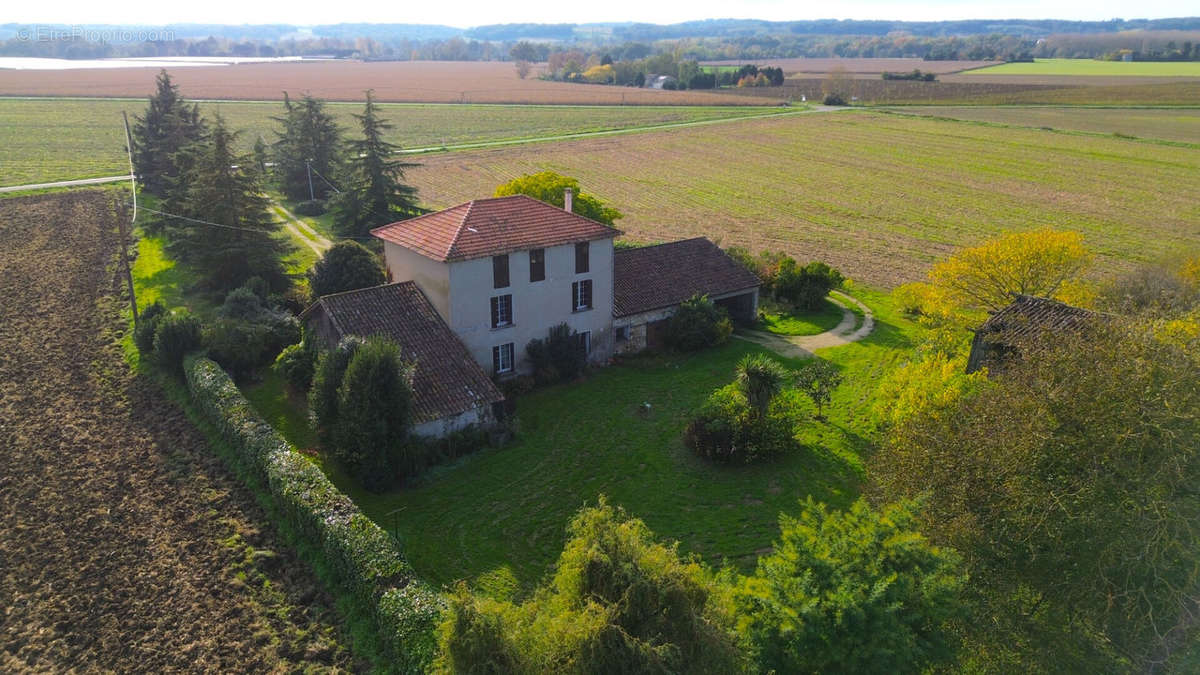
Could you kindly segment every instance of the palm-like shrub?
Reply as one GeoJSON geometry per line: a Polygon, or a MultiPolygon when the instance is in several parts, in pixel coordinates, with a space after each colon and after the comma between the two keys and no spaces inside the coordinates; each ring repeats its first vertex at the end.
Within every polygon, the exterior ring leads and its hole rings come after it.
{"type": "Polygon", "coordinates": [[[772,400],[781,390],[790,373],[784,366],[764,354],[755,354],[744,357],[736,367],[736,381],[750,407],[760,416],[766,415],[772,400]]]}

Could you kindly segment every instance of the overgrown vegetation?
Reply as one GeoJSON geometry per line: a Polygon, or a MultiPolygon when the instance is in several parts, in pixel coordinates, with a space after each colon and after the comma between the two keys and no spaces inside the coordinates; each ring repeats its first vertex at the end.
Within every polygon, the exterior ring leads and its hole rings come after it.
{"type": "Polygon", "coordinates": [[[309,273],[309,285],[312,296],[318,298],[327,295],[379,285],[386,282],[386,275],[377,255],[358,242],[352,241],[342,241],[335,244],[318,260],[309,273]]]}
{"type": "Polygon", "coordinates": [[[574,380],[583,373],[587,366],[587,355],[584,344],[578,332],[571,329],[565,322],[552,327],[545,338],[533,339],[526,345],[526,355],[531,364],[534,381],[542,385],[574,380]]]}
{"type": "Polygon", "coordinates": [[[570,189],[574,193],[572,211],[577,214],[613,227],[615,220],[622,218],[622,214],[614,208],[608,206],[593,195],[582,192],[578,180],[549,171],[541,172],[521,176],[495,188],[494,196],[498,197],[522,194],[561,208],[565,206],[565,190],[570,189]]]}
{"type": "Polygon", "coordinates": [[[706,296],[697,295],[681,303],[675,312],[668,320],[666,334],[666,342],[672,348],[681,351],[695,351],[723,344],[733,332],[733,325],[725,309],[716,305],[706,296]]]}

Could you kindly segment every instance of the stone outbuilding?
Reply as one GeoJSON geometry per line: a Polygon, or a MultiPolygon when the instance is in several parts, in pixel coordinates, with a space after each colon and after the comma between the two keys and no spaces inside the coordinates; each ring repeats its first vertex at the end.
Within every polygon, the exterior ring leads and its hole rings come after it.
{"type": "Polygon", "coordinates": [[[1100,314],[1092,311],[1068,305],[1054,300],[1029,295],[1015,294],[1011,304],[996,312],[975,331],[967,366],[967,373],[973,373],[985,367],[992,373],[1002,369],[1005,362],[1017,355],[1018,346],[1066,332],[1080,332],[1100,314]]]}

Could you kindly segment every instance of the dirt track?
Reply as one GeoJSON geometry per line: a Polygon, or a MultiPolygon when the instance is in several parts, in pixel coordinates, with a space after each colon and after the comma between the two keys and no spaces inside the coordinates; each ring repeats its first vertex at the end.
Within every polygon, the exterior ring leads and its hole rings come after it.
{"type": "Polygon", "coordinates": [[[114,277],[105,269],[116,244],[106,193],[89,191],[0,200],[0,671],[275,671],[308,668],[357,669],[332,622],[331,603],[307,567],[286,550],[247,491],[228,474],[181,412],[162,397],[154,385],[130,374],[115,343],[121,324],[109,297],[114,277]]]}

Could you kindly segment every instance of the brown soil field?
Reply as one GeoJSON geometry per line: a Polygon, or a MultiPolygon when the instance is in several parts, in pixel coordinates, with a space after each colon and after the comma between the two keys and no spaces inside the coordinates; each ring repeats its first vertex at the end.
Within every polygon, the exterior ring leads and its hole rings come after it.
{"type": "Polygon", "coordinates": [[[1200,146],[1200,108],[1122,108],[1030,106],[905,106],[894,108],[897,112],[972,121],[995,123],[1027,127],[1108,134],[1192,144],[1200,146]]]}
{"type": "MultiPolygon", "coordinates": [[[[562,83],[537,79],[536,72],[523,81],[517,76],[513,63],[493,62],[379,62],[327,61],[304,63],[264,63],[217,67],[186,67],[173,70],[170,75],[189,99],[281,100],[285,90],[294,94],[307,91],[321,98],[338,101],[362,101],[364,91],[373,88],[380,102],[557,104],[666,105],[765,105],[776,101],[752,100],[715,92],[669,91],[623,87],[562,83]]],[[[145,97],[153,92],[157,70],[151,68],[44,71],[0,70],[0,96],[23,96],[145,97]]]]}
{"type": "Polygon", "coordinates": [[[109,192],[89,191],[0,199],[0,502],[0,672],[137,671],[288,672],[312,669],[361,670],[345,648],[328,598],[309,569],[285,548],[251,495],[224,468],[186,417],[145,377],[132,375],[117,343],[124,325],[112,296],[114,277],[108,266],[117,245],[109,192]]]}
{"type": "Polygon", "coordinates": [[[823,259],[859,281],[883,288],[923,278],[930,265],[964,245],[973,245],[1007,231],[1049,227],[1079,231],[1098,256],[1095,271],[1109,275],[1132,263],[1200,246],[1200,202],[1200,150],[1125,139],[983,125],[863,111],[844,111],[732,122],[718,128],[702,127],[424,157],[407,175],[427,206],[440,208],[491,194],[496,186],[522,174],[550,170],[578,178],[582,188],[625,214],[616,224],[631,240],[654,243],[701,235],[756,250],[784,251],[803,261],[823,259]]]}
{"type": "MultiPolygon", "coordinates": [[[[858,98],[858,104],[963,102],[992,97],[1027,95],[1034,90],[1052,90],[1062,88],[1050,85],[1016,84],[987,81],[945,82],[932,82],[897,80],[883,80],[879,75],[871,76],[855,76],[848,81],[851,96],[858,98]]],[[[736,88],[727,90],[730,94],[751,97],[760,96],[798,100],[805,96],[809,102],[820,101],[828,80],[823,77],[788,77],[780,87],[758,87],[736,88]]]]}
{"type": "Polygon", "coordinates": [[[849,74],[872,74],[879,75],[884,72],[909,72],[915,69],[940,74],[953,73],[965,70],[996,65],[994,61],[927,61],[917,58],[783,58],[781,59],[704,61],[703,65],[740,65],[748,63],[782,68],[786,75],[803,74],[826,74],[838,68],[849,74]]]}

